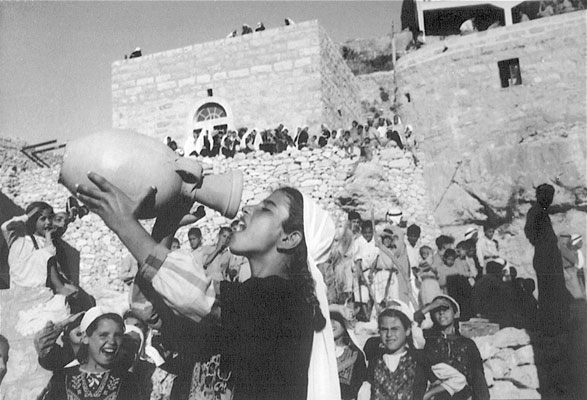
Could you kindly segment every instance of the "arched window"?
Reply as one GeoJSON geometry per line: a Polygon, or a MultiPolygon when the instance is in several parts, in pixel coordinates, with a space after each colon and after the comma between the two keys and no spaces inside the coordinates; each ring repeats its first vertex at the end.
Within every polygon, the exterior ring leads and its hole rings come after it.
{"type": "Polygon", "coordinates": [[[206,103],[199,108],[194,118],[195,122],[199,122],[209,120],[228,117],[226,111],[220,104],[216,103],[206,103]]]}

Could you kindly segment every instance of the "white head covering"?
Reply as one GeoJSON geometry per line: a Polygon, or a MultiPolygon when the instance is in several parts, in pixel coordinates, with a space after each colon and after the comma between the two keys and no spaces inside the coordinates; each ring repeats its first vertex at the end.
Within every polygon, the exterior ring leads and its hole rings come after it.
{"type": "Polygon", "coordinates": [[[137,334],[139,336],[140,340],[140,349],[142,349],[145,341],[145,336],[142,330],[136,326],[134,325],[127,325],[125,328],[125,334],[127,334],[133,332],[137,334]]]}
{"type": "Polygon", "coordinates": [[[86,311],[80,323],[80,329],[82,333],[86,333],[86,332],[88,328],[91,324],[93,322],[102,315],[106,313],[105,312],[101,307],[97,306],[95,306],[86,311]]]}
{"type": "Polygon", "coordinates": [[[240,150],[245,150],[247,147],[246,141],[249,136],[250,136],[252,132],[251,130],[247,130],[244,134],[242,138],[240,140],[240,150]]]}
{"type": "Polygon", "coordinates": [[[263,142],[263,139],[260,130],[255,129],[253,130],[255,133],[255,137],[253,143],[253,147],[255,151],[259,151],[260,150],[260,146],[263,142]]]}
{"type": "Polygon", "coordinates": [[[196,151],[199,155],[204,145],[204,137],[205,133],[204,132],[200,132],[198,138],[194,141],[193,137],[193,133],[189,135],[184,145],[185,154],[189,156],[193,151],[196,151]]]}
{"type": "Polygon", "coordinates": [[[341,398],[333,336],[329,313],[325,282],[321,273],[316,265],[326,261],[333,243],[335,234],[335,226],[334,222],[327,212],[321,208],[309,197],[304,194],[304,234],[308,252],[308,266],[314,280],[316,296],[320,304],[321,311],[326,320],[326,324],[323,330],[314,334],[310,364],[308,372],[308,400],[337,400],[341,398]]]}
{"type": "Polygon", "coordinates": [[[478,232],[477,228],[473,227],[471,227],[467,229],[464,236],[465,240],[471,239],[474,235],[478,233],[478,232]]]}
{"type": "Polygon", "coordinates": [[[403,213],[401,209],[397,208],[392,208],[387,211],[386,218],[395,224],[398,225],[402,222],[401,221],[403,213]]]}

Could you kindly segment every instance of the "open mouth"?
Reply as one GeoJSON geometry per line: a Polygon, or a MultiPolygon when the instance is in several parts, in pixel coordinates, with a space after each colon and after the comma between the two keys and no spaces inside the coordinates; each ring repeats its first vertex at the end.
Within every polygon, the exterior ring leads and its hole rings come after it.
{"type": "Polygon", "coordinates": [[[235,232],[240,232],[246,229],[246,225],[243,219],[244,218],[241,218],[238,223],[236,227],[235,232]]]}
{"type": "Polygon", "coordinates": [[[106,357],[111,358],[115,357],[115,356],[117,352],[117,348],[109,347],[102,349],[102,352],[106,357]]]}

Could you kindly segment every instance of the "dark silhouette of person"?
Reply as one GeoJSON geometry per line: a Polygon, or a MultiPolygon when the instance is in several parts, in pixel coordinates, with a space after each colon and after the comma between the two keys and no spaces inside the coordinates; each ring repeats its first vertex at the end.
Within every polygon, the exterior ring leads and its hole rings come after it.
{"type": "Polygon", "coordinates": [[[548,184],[542,184],[536,188],[536,201],[528,212],[524,231],[528,239],[535,249],[533,264],[537,277],[538,291],[538,303],[539,307],[538,320],[539,326],[544,333],[552,335],[566,331],[569,314],[570,295],[567,290],[565,284],[561,254],[557,244],[558,240],[548,214],[548,210],[553,201],[554,195],[554,187],[548,184]]]}
{"type": "Polygon", "coordinates": [[[142,52],[140,48],[141,47],[138,47],[130,54],[129,59],[141,57],[142,56],[142,52]]]}

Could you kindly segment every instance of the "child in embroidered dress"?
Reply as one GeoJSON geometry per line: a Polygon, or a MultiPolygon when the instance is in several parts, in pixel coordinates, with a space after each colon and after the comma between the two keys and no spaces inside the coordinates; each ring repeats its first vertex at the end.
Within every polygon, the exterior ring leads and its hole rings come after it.
{"type": "Polygon", "coordinates": [[[457,320],[460,312],[459,304],[452,298],[443,294],[435,298],[433,302],[419,312],[430,312],[434,323],[433,328],[425,332],[426,342],[424,349],[424,362],[429,371],[429,380],[431,384],[423,400],[460,399],[489,400],[489,392],[484,374],[482,359],[476,345],[471,339],[461,336],[458,330],[457,320]]]}

